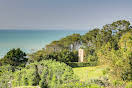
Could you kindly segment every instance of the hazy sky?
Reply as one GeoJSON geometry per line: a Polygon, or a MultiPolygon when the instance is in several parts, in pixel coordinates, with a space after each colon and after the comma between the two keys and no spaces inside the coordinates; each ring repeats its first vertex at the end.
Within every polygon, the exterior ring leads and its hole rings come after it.
{"type": "Polygon", "coordinates": [[[0,29],[88,29],[96,27],[100,27],[105,24],[111,23],[119,19],[125,19],[131,21],[132,21],[132,0],[0,0],[0,29]]]}

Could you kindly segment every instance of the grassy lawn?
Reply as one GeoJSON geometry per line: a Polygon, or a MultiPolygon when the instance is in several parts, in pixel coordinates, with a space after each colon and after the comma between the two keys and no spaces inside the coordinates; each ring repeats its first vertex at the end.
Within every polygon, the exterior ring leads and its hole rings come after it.
{"type": "Polygon", "coordinates": [[[81,67],[73,68],[74,73],[80,78],[80,81],[87,81],[91,79],[98,78],[104,76],[103,74],[103,70],[107,67],[105,66],[96,66],[92,67],[81,67]]]}

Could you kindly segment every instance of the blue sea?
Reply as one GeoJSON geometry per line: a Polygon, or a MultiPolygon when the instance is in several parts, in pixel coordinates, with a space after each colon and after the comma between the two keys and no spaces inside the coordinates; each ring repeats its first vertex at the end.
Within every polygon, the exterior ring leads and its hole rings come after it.
{"type": "Polygon", "coordinates": [[[82,35],[86,33],[89,30],[39,30],[35,29],[37,30],[0,30],[0,58],[4,56],[10,49],[15,48],[21,48],[24,52],[29,53],[35,52],[36,51],[45,47],[45,45],[46,45],[55,40],[58,40],[68,35],[70,35],[74,33],[78,33],[82,35]]]}

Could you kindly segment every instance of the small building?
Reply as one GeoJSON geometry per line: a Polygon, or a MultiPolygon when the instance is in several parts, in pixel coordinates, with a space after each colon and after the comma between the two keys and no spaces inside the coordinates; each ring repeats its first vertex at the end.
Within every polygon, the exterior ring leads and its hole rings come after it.
{"type": "Polygon", "coordinates": [[[85,54],[84,49],[79,49],[78,52],[78,62],[83,62],[84,60],[84,56],[85,54]]]}

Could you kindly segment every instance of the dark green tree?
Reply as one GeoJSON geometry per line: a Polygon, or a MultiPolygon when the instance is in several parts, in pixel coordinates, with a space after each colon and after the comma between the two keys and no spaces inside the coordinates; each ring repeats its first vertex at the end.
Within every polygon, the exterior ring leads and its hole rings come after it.
{"type": "Polygon", "coordinates": [[[16,48],[18,49],[13,49],[8,52],[4,57],[3,60],[4,58],[4,63],[7,64],[9,64],[13,66],[24,65],[25,65],[27,61],[26,54],[25,52],[24,54],[24,52],[19,49],[21,48],[16,48]]]}

